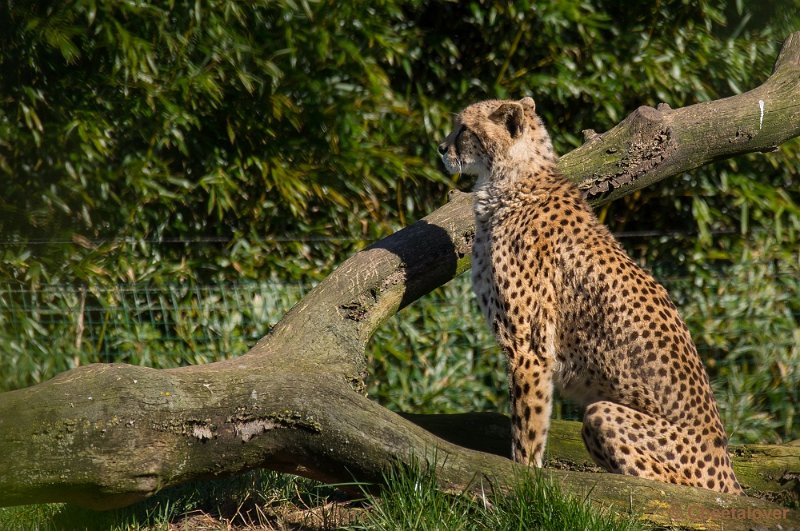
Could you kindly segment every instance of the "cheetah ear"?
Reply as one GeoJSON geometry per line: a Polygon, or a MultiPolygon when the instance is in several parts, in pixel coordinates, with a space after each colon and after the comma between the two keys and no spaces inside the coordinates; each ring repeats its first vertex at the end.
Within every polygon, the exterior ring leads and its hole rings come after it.
{"type": "Polygon", "coordinates": [[[511,103],[503,103],[494,111],[489,115],[489,119],[494,122],[505,127],[508,131],[512,138],[516,138],[520,136],[524,129],[524,110],[520,103],[513,102],[511,103]]]}
{"type": "Polygon", "coordinates": [[[529,97],[525,97],[518,101],[523,107],[526,111],[535,112],[535,102],[533,98],[529,97]]]}

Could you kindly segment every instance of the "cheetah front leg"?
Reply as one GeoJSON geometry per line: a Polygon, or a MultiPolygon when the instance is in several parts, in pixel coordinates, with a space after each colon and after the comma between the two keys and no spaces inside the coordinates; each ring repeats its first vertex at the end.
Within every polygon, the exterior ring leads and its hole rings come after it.
{"type": "Polygon", "coordinates": [[[527,352],[516,355],[509,351],[510,388],[512,419],[512,457],[515,462],[542,467],[546,441],[549,428],[553,393],[553,378],[552,361],[536,353],[527,352]]]}

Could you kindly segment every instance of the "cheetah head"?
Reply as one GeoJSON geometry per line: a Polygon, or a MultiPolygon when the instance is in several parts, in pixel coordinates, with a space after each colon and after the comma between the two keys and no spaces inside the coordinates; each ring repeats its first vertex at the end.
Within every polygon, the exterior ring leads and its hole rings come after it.
{"type": "Polygon", "coordinates": [[[459,173],[478,177],[475,190],[481,189],[492,180],[493,170],[499,166],[517,165],[534,161],[541,163],[545,161],[554,162],[555,158],[549,136],[542,122],[535,112],[535,104],[533,98],[525,97],[518,101],[506,100],[489,100],[476,103],[467,107],[455,117],[453,130],[438,147],[446,170],[451,174],[459,173]]]}

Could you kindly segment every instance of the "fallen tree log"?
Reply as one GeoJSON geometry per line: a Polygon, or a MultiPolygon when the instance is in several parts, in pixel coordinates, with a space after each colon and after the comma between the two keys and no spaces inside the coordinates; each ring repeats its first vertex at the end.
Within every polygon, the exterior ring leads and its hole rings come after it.
{"type": "MultiPolygon", "coordinates": [[[[443,489],[506,488],[520,468],[504,457],[455,445],[364,397],[368,369],[364,352],[368,339],[389,316],[468,268],[473,231],[470,194],[455,193],[448,204],[422,220],[351,257],[304,298],[244,356],[211,364],[163,370],[117,364],[82,366],[36,386],[0,394],[0,505],[65,501],[99,509],[123,506],[145,498],[161,489],[193,479],[222,476],[262,467],[329,481],[379,481],[386,468],[418,457],[435,463],[443,489]]],[[[641,108],[616,127],[563,157],[559,167],[597,201],[607,200],[720,158],[773,149],[785,140],[800,135],[800,32],[787,38],[772,75],[760,87],[739,96],[674,110],[641,108]]],[[[800,520],[797,513],[757,498],[732,496],[623,476],[567,470],[550,470],[546,473],[571,492],[622,510],[632,508],[654,522],[686,526],[720,524],[726,529],[744,529],[760,525],[790,527],[800,520]]]]}
{"type": "MultiPolygon", "coordinates": [[[[793,506],[800,504],[800,444],[778,445],[730,445],[734,470],[739,480],[748,487],[748,495],[793,506]]],[[[402,416],[439,437],[460,446],[510,458],[510,421],[504,414],[487,412],[444,415],[403,414],[402,416]]],[[[580,435],[581,423],[576,421],[553,420],[549,431],[546,467],[567,470],[602,472],[593,462],[580,435]]]]}

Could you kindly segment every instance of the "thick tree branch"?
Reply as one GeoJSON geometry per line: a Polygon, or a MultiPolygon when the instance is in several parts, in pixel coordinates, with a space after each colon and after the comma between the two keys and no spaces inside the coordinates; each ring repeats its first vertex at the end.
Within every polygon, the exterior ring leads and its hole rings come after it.
{"type": "Polygon", "coordinates": [[[787,38],[776,62],[772,75],[760,86],[750,91],[736,96],[675,109],[663,103],[656,109],[646,106],[640,107],[614,128],[600,135],[584,131],[588,138],[585,144],[562,157],[559,166],[563,173],[578,183],[590,200],[596,203],[610,201],[671,176],[683,173],[713,161],[747,153],[773,151],[783,142],[800,135],[800,31],[787,38]]]}
{"type": "MultiPolygon", "coordinates": [[[[351,257],[302,300],[245,356],[212,364],[163,371],[117,364],[84,366],[36,386],[0,395],[0,505],[66,500],[101,509],[125,505],[189,479],[232,474],[251,468],[264,467],[332,481],[376,481],[392,463],[410,461],[412,454],[436,462],[442,485],[458,490],[468,485],[507,486],[518,468],[505,457],[458,447],[363,397],[367,370],[364,346],[378,326],[398,310],[468,268],[473,231],[470,194],[456,193],[449,203],[426,218],[351,257]]],[[[675,110],[641,108],[616,127],[562,158],[560,167],[567,176],[579,182],[595,201],[608,200],[719,158],[768,149],[800,133],[800,32],[788,38],[771,76],[762,86],[740,96],[675,110]]],[[[656,521],[693,525],[698,518],[686,517],[686,503],[702,504],[704,515],[724,515],[711,509],[773,510],[777,507],[763,501],[614,475],[555,470],[548,472],[569,490],[626,511],[630,503],[656,521]]],[[[796,512],[779,514],[759,523],[784,525],[798,521],[796,512]]],[[[735,517],[726,520],[725,529],[746,528],[755,520],[735,517]]]]}

